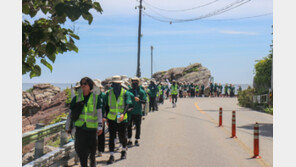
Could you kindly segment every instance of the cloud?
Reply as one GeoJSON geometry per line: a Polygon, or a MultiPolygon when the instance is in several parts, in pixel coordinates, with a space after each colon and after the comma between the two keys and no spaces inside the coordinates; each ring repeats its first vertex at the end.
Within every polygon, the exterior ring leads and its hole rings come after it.
{"type": "Polygon", "coordinates": [[[219,32],[219,33],[226,34],[241,35],[258,35],[258,33],[254,32],[248,32],[240,31],[226,30],[222,30],[220,31],[219,32]]]}

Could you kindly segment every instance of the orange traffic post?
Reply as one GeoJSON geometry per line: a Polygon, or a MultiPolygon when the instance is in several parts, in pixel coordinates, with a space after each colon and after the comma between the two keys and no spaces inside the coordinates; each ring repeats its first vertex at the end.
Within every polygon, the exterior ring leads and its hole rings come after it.
{"type": "Polygon", "coordinates": [[[259,125],[256,121],[254,128],[254,154],[253,158],[259,159],[262,157],[260,156],[259,155],[259,125]]]}
{"type": "Polygon", "coordinates": [[[223,126],[222,125],[222,107],[220,107],[219,110],[219,127],[223,126]]]}
{"type": "Polygon", "coordinates": [[[231,138],[237,138],[236,133],[236,112],[234,111],[232,111],[232,134],[231,138]]]}

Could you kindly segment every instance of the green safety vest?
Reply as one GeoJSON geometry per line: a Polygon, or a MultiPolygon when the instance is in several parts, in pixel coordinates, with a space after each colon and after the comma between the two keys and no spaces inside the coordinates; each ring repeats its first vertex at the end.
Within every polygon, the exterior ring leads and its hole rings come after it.
{"type": "Polygon", "coordinates": [[[195,91],[198,92],[199,90],[199,86],[196,86],[195,91]]]}
{"type": "MultiPolygon", "coordinates": [[[[108,100],[109,112],[107,116],[108,119],[111,120],[115,120],[117,115],[118,115],[124,112],[125,103],[124,100],[124,96],[126,92],[126,90],[122,88],[121,87],[121,92],[116,102],[116,97],[112,88],[109,92],[108,100]]],[[[125,121],[127,118],[127,113],[125,113],[124,118],[125,121]]]]}
{"type": "MultiPolygon", "coordinates": [[[[75,121],[74,125],[78,127],[82,127],[84,123],[86,123],[86,127],[89,128],[98,128],[98,120],[96,107],[97,103],[98,95],[91,93],[88,100],[87,104],[84,105],[82,112],[79,117],[77,121],[75,121]]],[[[84,97],[82,93],[78,96],[76,96],[76,102],[79,102],[84,100],[84,97]]]]}
{"type": "Polygon", "coordinates": [[[164,92],[160,89],[157,94],[157,97],[163,94],[162,92],[164,92]]]}
{"type": "Polygon", "coordinates": [[[178,86],[176,85],[174,86],[173,84],[171,87],[171,94],[173,95],[177,95],[179,93],[177,92],[178,86]]]}

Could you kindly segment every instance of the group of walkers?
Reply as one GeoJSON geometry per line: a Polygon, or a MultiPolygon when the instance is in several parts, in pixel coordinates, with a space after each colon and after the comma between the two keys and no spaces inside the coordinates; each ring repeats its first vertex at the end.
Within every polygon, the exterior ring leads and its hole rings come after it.
{"type": "MultiPolygon", "coordinates": [[[[79,158],[82,167],[86,167],[89,158],[91,167],[96,166],[95,156],[98,149],[98,156],[102,156],[102,153],[105,152],[105,126],[108,125],[109,135],[109,149],[110,155],[107,164],[111,164],[115,162],[114,154],[116,141],[118,137],[121,147],[121,159],[126,159],[127,155],[127,149],[133,145],[132,138],[132,130],[134,126],[136,130],[134,145],[140,147],[141,122],[148,113],[158,111],[158,105],[164,103],[164,100],[169,98],[172,103],[172,108],[176,107],[178,94],[180,98],[189,97],[199,97],[204,95],[205,91],[205,86],[192,83],[176,82],[174,79],[171,84],[169,81],[157,83],[155,79],[151,79],[149,84],[146,82],[141,83],[140,79],[136,77],[130,79],[129,82],[124,82],[120,76],[113,76],[109,84],[103,87],[100,80],[93,80],[87,77],[82,78],[75,86],[75,94],[70,104],[70,110],[66,124],[66,129],[69,134],[74,134],[75,138],[75,150],[79,158]]],[[[210,96],[221,96],[222,88],[221,84],[218,85],[210,83],[210,96]]],[[[230,90],[229,95],[234,96],[233,87],[230,83],[230,87],[226,85],[224,89],[230,90]]],[[[228,96],[228,91],[226,91],[225,96],[228,96]]]]}
{"type": "Polygon", "coordinates": [[[97,155],[102,157],[102,154],[105,150],[105,125],[108,125],[109,135],[109,147],[110,157],[106,164],[112,164],[115,160],[114,155],[116,139],[119,138],[121,149],[121,159],[126,159],[127,155],[127,148],[133,146],[132,137],[132,130],[135,125],[136,131],[134,145],[140,146],[141,122],[145,116],[150,112],[158,111],[158,103],[163,103],[165,97],[164,92],[168,92],[171,88],[171,93],[174,99],[173,104],[177,102],[177,86],[175,80],[169,89],[168,85],[157,84],[155,80],[151,80],[149,85],[146,83],[140,84],[140,79],[136,77],[130,79],[130,83],[128,84],[124,83],[120,76],[113,76],[105,91],[99,79],[93,80],[87,77],[82,78],[75,86],[75,94],[70,104],[70,110],[66,124],[66,129],[69,134],[74,134],[75,138],[75,150],[79,158],[82,167],[87,167],[88,159],[90,159],[90,166],[92,167],[96,166],[96,153],[98,149],[97,155]]]}
{"type": "MultiPolygon", "coordinates": [[[[224,95],[223,92],[223,87],[220,82],[219,84],[210,82],[210,96],[213,97],[234,97],[235,95],[235,86],[233,84],[229,84],[228,86],[227,82],[224,87],[224,95]]],[[[241,86],[239,86],[238,91],[238,92],[242,90],[241,86]]]]}

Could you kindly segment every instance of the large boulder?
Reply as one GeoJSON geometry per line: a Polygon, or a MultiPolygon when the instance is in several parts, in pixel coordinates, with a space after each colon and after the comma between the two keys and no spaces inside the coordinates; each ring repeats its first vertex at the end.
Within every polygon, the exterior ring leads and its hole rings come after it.
{"type": "Polygon", "coordinates": [[[178,82],[187,82],[199,84],[204,84],[207,88],[207,86],[209,83],[211,75],[210,71],[205,67],[204,67],[199,63],[195,63],[185,67],[179,67],[170,69],[167,71],[162,71],[154,73],[152,76],[157,82],[160,81],[164,81],[167,79],[171,81],[175,79],[178,82]]]}

